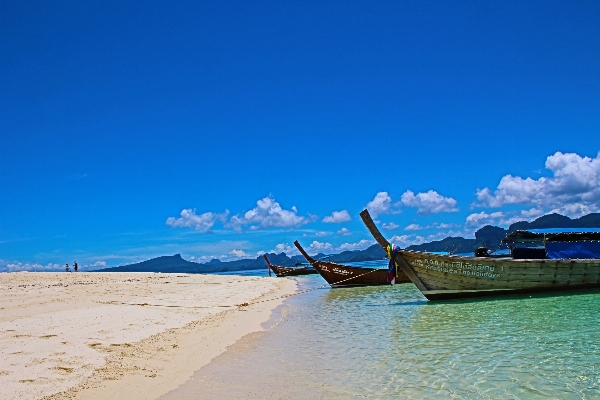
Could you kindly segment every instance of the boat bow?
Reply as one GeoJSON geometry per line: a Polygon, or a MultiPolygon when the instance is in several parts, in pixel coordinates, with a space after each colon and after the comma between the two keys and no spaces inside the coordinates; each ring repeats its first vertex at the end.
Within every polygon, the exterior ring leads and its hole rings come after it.
{"type": "MultiPolygon", "coordinates": [[[[365,209],[360,214],[362,220],[372,235],[381,247],[387,252],[388,247],[390,244],[383,236],[373,221],[367,209],[365,209]]],[[[412,282],[416,285],[419,290],[424,291],[428,290],[414,271],[404,259],[400,251],[396,253],[395,260],[412,282]]]]}

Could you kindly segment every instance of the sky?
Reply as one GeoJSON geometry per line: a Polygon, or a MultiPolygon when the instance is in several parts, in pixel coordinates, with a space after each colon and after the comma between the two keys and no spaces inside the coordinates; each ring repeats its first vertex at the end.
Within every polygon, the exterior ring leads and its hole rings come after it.
{"type": "Polygon", "coordinates": [[[367,206],[387,238],[402,246],[453,236],[473,237],[474,231],[487,224],[501,226],[555,212],[574,217],[600,211],[600,3],[596,1],[457,1],[310,1],[118,2],[108,1],[0,2],[0,271],[58,270],[76,260],[83,270],[122,265],[176,252],[191,261],[232,260],[274,251],[295,254],[292,243],[297,238],[311,253],[363,249],[374,243],[357,214],[367,206]]]}

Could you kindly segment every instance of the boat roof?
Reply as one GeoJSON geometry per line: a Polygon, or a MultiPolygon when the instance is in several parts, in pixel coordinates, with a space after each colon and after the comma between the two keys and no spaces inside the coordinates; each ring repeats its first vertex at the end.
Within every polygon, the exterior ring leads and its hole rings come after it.
{"type": "Polygon", "coordinates": [[[541,243],[549,241],[579,241],[600,240],[600,228],[548,228],[544,229],[517,230],[507,235],[502,241],[502,243],[541,243]]]}

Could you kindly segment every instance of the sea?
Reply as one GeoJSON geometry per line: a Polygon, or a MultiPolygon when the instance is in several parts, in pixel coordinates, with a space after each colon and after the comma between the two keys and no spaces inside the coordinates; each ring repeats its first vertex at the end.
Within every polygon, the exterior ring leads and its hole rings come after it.
{"type": "MultiPolygon", "coordinates": [[[[194,374],[193,378],[175,391],[165,395],[164,399],[244,398],[293,399],[401,398],[414,399],[600,399],[600,291],[582,291],[559,295],[553,293],[428,302],[412,284],[351,288],[329,288],[319,274],[294,278],[270,278],[275,279],[295,279],[303,293],[290,297],[275,311],[264,332],[248,335],[194,374]]],[[[255,274],[265,276],[267,271],[259,270],[255,274]]]]}

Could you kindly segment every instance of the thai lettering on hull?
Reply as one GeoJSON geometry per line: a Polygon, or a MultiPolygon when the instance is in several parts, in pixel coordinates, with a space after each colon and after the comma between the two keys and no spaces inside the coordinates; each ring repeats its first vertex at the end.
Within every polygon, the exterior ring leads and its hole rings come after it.
{"type": "Polygon", "coordinates": [[[462,261],[453,261],[449,262],[429,259],[417,259],[411,262],[416,267],[424,268],[428,270],[471,277],[495,279],[501,275],[495,272],[495,266],[491,265],[475,264],[462,261]]]}

